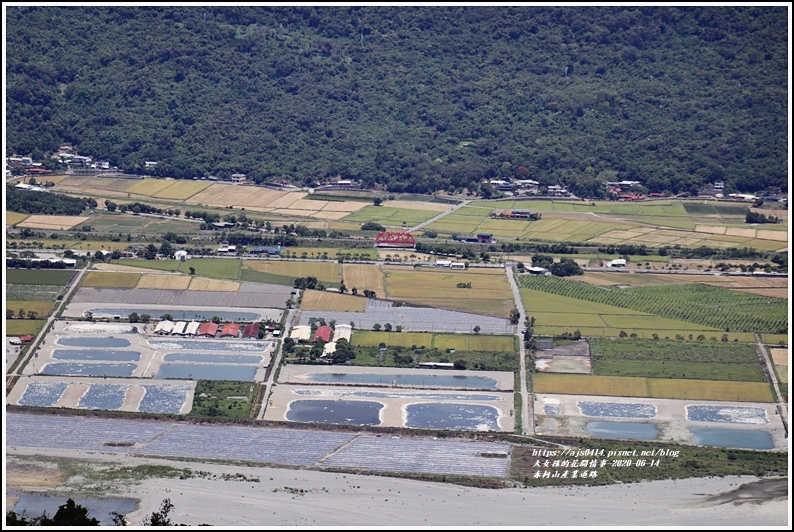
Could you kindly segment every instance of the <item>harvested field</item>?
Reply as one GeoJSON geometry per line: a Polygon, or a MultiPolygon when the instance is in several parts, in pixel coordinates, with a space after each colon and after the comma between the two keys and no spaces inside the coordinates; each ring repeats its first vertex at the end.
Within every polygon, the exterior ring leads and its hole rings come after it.
{"type": "Polygon", "coordinates": [[[155,197],[162,199],[170,199],[185,200],[202,191],[210,186],[210,183],[203,181],[195,181],[175,180],[167,187],[152,195],[155,197]]]}
{"type": "Polygon", "coordinates": [[[725,235],[738,236],[748,238],[756,238],[756,229],[734,228],[730,228],[730,227],[726,229],[725,235]]]}
{"type": "Polygon", "coordinates": [[[145,179],[137,181],[134,185],[126,189],[127,193],[153,197],[157,197],[158,193],[172,185],[174,181],[168,179],[146,178],[145,179]]]}
{"type": "Polygon", "coordinates": [[[335,201],[328,201],[327,205],[321,209],[322,213],[317,214],[325,214],[330,211],[335,212],[339,212],[352,213],[368,205],[369,203],[350,201],[339,202],[335,201]]]}
{"type": "Polygon", "coordinates": [[[371,290],[383,297],[386,293],[383,273],[379,265],[346,264],[342,264],[342,272],[344,283],[349,290],[356,286],[360,294],[365,290],[371,290]]]}
{"type": "Polygon", "coordinates": [[[317,218],[328,220],[338,220],[348,215],[352,211],[344,211],[324,210],[314,212],[311,216],[317,218]]]}
{"type": "Polygon", "coordinates": [[[294,203],[304,198],[308,194],[301,192],[293,192],[283,193],[283,192],[278,196],[274,196],[267,205],[267,207],[275,209],[282,209],[289,208],[294,203]]]}
{"type": "Polygon", "coordinates": [[[312,211],[318,211],[322,209],[327,206],[329,202],[325,201],[302,199],[298,199],[288,207],[291,209],[303,210],[312,211]]]}
{"type": "Polygon", "coordinates": [[[760,239],[777,241],[786,242],[788,241],[788,231],[762,230],[758,229],[757,234],[757,238],[760,239]]]}
{"type": "Polygon", "coordinates": [[[493,335],[435,334],[433,338],[433,347],[443,350],[452,349],[463,351],[494,351],[511,352],[516,351],[515,340],[515,336],[497,336],[493,335]]]}
{"type": "Polygon", "coordinates": [[[187,199],[184,203],[193,204],[201,204],[224,207],[233,206],[237,208],[244,207],[248,208],[252,207],[265,208],[271,203],[287,194],[287,193],[263,187],[243,186],[225,184],[213,184],[207,188],[187,199]]]}
{"type": "Polygon", "coordinates": [[[11,320],[7,319],[5,321],[5,336],[34,335],[38,334],[42,327],[46,324],[46,320],[15,319],[11,320]]]}
{"type": "Polygon", "coordinates": [[[773,398],[768,383],[675,379],[651,379],[640,377],[620,377],[585,375],[540,374],[533,377],[533,388],[536,393],[546,393],[655,398],[753,402],[772,402],[773,398]]]}
{"type": "Polygon", "coordinates": [[[23,314],[26,318],[29,312],[34,311],[38,317],[46,317],[49,313],[53,306],[53,302],[49,301],[38,301],[16,300],[6,300],[6,309],[9,311],[13,311],[17,316],[20,309],[24,310],[23,314]]]}
{"type": "Polygon", "coordinates": [[[439,213],[452,209],[453,205],[448,204],[424,202],[420,202],[396,200],[391,201],[384,201],[381,206],[399,209],[414,210],[422,210],[431,211],[439,213]]]}
{"type": "Polygon", "coordinates": [[[310,217],[317,212],[313,210],[286,209],[276,209],[272,212],[286,216],[305,217],[310,217]]]}
{"type": "Polygon", "coordinates": [[[90,287],[104,287],[127,288],[132,288],[136,286],[141,278],[141,274],[129,272],[102,272],[90,271],[82,278],[81,286],[90,287]]]}
{"type": "Polygon", "coordinates": [[[30,215],[6,210],[5,212],[6,216],[6,226],[11,226],[15,224],[19,223],[26,219],[30,215]]]}
{"type": "Polygon", "coordinates": [[[24,221],[17,223],[18,227],[23,227],[50,230],[64,230],[69,229],[88,220],[90,217],[74,216],[61,216],[39,215],[29,215],[24,221]]]}
{"type": "Polygon", "coordinates": [[[773,362],[776,365],[789,365],[789,360],[788,349],[782,348],[770,348],[769,352],[773,362]]]}
{"type": "Polygon", "coordinates": [[[240,283],[235,281],[230,281],[214,279],[202,278],[197,277],[192,279],[188,288],[188,290],[199,290],[221,292],[237,292],[240,287],[240,283]]]}
{"type": "Polygon", "coordinates": [[[96,270],[106,271],[125,272],[137,272],[146,273],[151,272],[151,269],[131,266],[125,264],[107,263],[99,263],[92,266],[96,270]]]}
{"type": "Polygon", "coordinates": [[[359,297],[323,291],[313,290],[306,290],[303,295],[300,307],[302,310],[325,311],[340,311],[363,312],[366,306],[367,299],[363,297],[359,297]]]}
{"type": "Polygon", "coordinates": [[[146,274],[148,275],[143,275],[137,285],[137,288],[159,289],[176,290],[182,290],[186,289],[190,283],[191,277],[183,275],[153,274],[146,274]]]}
{"type": "Polygon", "coordinates": [[[243,269],[252,270],[276,275],[294,278],[303,277],[314,276],[320,281],[339,284],[340,280],[340,268],[338,263],[323,262],[285,261],[275,261],[243,260],[243,269]]]}

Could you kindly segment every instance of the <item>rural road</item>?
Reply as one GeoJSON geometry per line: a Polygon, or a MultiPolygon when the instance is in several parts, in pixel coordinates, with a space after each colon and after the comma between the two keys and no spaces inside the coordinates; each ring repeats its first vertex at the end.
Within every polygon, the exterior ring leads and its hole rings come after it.
{"type": "Polygon", "coordinates": [[[418,230],[440,219],[462,207],[467,206],[472,200],[464,200],[463,202],[455,206],[451,209],[443,212],[407,230],[407,232],[413,232],[418,230]]]}
{"type": "Polygon", "coordinates": [[[774,389],[778,406],[778,411],[780,415],[787,435],[788,435],[788,417],[787,404],[783,399],[780,390],[775,370],[759,334],[755,333],[756,343],[756,348],[764,363],[774,389]]]}
{"type": "Polygon", "coordinates": [[[507,267],[506,272],[513,294],[515,302],[515,307],[519,310],[520,314],[517,329],[517,334],[519,338],[520,372],[520,392],[522,400],[522,410],[521,414],[522,426],[522,434],[535,434],[534,409],[534,405],[531,401],[531,390],[528,390],[528,382],[531,386],[531,381],[527,379],[526,358],[526,351],[523,336],[521,333],[521,326],[526,316],[519,290],[514,275],[514,271],[512,267],[507,267]]]}
{"type": "Polygon", "coordinates": [[[298,313],[298,309],[288,309],[285,324],[278,350],[273,354],[272,367],[269,378],[265,384],[265,389],[262,400],[260,411],[256,419],[264,419],[265,412],[268,405],[272,387],[274,383],[276,374],[279,366],[283,350],[283,340],[287,338],[292,329],[298,313]]]}

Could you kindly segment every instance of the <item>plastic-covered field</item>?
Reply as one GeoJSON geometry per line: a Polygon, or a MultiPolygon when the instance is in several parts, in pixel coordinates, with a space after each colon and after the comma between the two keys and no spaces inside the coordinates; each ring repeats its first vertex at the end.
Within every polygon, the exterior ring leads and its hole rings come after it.
{"type": "Polygon", "coordinates": [[[79,401],[78,408],[83,409],[116,410],[121,409],[124,404],[127,391],[131,385],[111,384],[92,384],[79,401]]]}
{"type": "Polygon", "coordinates": [[[69,385],[69,383],[48,381],[30,382],[16,404],[26,406],[51,407],[57,403],[63,393],[69,385]]]}
{"type": "Polygon", "coordinates": [[[58,345],[70,347],[96,347],[103,348],[124,347],[128,347],[132,344],[128,339],[124,338],[104,337],[63,337],[56,340],[58,345]]]}
{"type": "Polygon", "coordinates": [[[179,364],[163,363],[160,367],[156,378],[162,379],[216,380],[249,381],[255,380],[255,375],[258,367],[251,365],[189,364],[179,364]]]}
{"type": "Polygon", "coordinates": [[[691,421],[726,423],[749,424],[768,424],[770,423],[765,409],[756,407],[708,405],[686,405],[687,419],[691,421]]]}
{"type": "Polygon", "coordinates": [[[224,351],[232,353],[247,352],[262,352],[266,350],[270,342],[252,341],[235,341],[204,339],[186,340],[170,338],[166,339],[151,338],[147,341],[152,348],[160,350],[190,350],[213,351],[224,351]]]}
{"type": "Polygon", "coordinates": [[[289,407],[285,414],[285,418],[290,421],[312,423],[323,423],[353,425],[365,425],[376,426],[380,424],[380,412],[384,405],[378,402],[372,401],[328,399],[301,399],[290,402],[289,407]]]}
{"type": "Polygon", "coordinates": [[[325,373],[311,373],[305,378],[313,382],[322,383],[380,385],[427,387],[461,388],[493,390],[498,390],[498,384],[494,378],[475,375],[451,375],[417,374],[343,373],[325,373]]]}
{"type": "Polygon", "coordinates": [[[262,357],[257,355],[208,354],[192,353],[170,353],[163,355],[163,362],[183,362],[206,363],[252,364],[260,364],[262,361],[262,357]]]}
{"type": "Polygon", "coordinates": [[[137,366],[133,364],[93,363],[62,363],[49,363],[44,365],[39,373],[43,375],[78,376],[96,376],[119,377],[130,377],[137,366]]]}
{"type": "Polygon", "coordinates": [[[139,361],[142,353],[135,351],[127,351],[107,349],[55,349],[52,353],[52,358],[58,360],[89,360],[112,361],[124,362],[139,361]]]}
{"type": "Polygon", "coordinates": [[[501,397],[496,395],[443,393],[422,392],[370,391],[322,389],[297,389],[292,392],[302,396],[324,396],[347,397],[378,398],[392,398],[426,400],[469,401],[502,401],[501,397]]]}
{"type": "Polygon", "coordinates": [[[656,414],[656,406],[645,403],[623,403],[601,402],[579,401],[577,404],[583,416],[596,417],[638,418],[653,418],[656,414]]]}
{"type": "Polygon", "coordinates": [[[421,403],[407,405],[405,409],[406,413],[406,426],[410,428],[479,431],[499,431],[498,419],[499,411],[492,406],[484,405],[449,403],[421,403]]]}
{"type": "Polygon", "coordinates": [[[64,326],[64,332],[70,333],[89,334],[126,334],[135,333],[136,329],[134,326],[122,324],[102,323],[71,323],[64,326]]]}
{"type": "Polygon", "coordinates": [[[506,477],[509,471],[510,457],[510,446],[501,444],[473,442],[445,441],[418,439],[400,439],[360,436],[322,462],[323,466],[387,472],[470,475],[492,477],[506,477]],[[504,458],[493,456],[496,454],[504,454],[504,458]]]}

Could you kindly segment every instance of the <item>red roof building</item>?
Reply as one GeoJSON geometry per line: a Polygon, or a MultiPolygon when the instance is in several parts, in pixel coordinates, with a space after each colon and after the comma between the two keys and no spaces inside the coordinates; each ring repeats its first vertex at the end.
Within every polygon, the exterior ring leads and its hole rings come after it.
{"type": "Polygon", "coordinates": [[[219,336],[223,338],[226,337],[233,337],[235,338],[239,337],[240,325],[235,323],[226,323],[223,327],[219,336]]]}
{"type": "Polygon", "coordinates": [[[259,323],[253,323],[246,325],[243,329],[243,338],[258,338],[259,330],[259,323]]]}
{"type": "Polygon", "coordinates": [[[31,335],[21,335],[19,338],[21,342],[28,342],[32,341],[34,337],[31,335]]]}
{"type": "Polygon", "coordinates": [[[204,322],[200,327],[197,336],[204,336],[213,338],[216,336],[218,329],[218,325],[212,322],[204,322]]]}
{"type": "Polygon", "coordinates": [[[318,327],[312,340],[312,342],[316,342],[318,338],[321,339],[325,342],[329,342],[331,338],[332,333],[332,329],[326,325],[318,327]]]}

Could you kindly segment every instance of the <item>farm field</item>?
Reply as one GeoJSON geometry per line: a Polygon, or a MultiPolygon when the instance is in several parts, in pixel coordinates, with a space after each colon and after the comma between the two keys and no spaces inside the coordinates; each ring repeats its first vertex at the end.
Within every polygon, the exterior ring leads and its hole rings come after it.
{"type": "Polygon", "coordinates": [[[517,351],[513,336],[481,335],[405,332],[381,332],[356,330],[353,335],[352,344],[358,346],[377,346],[382,342],[389,346],[397,346],[410,348],[414,346],[440,350],[453,349],[461,351],[489,351],[512,352],[517,351]]]}
{"type": "Polygon", "coordinates": [[[46,323],[46,320],[16,319],[11,320],[5,319],[5,335],[8,336],[31,335],[36,336],[46,323]]]}
{"type": "Polygon", "coordinates": [[[340,281],[340,264],[331,262],[275,261],[243,260],[243,269],[277,275],[283,277],[289,277],[294,282],[294,278],[312,276],[325,283],[333,283],[338,285],[340,281]]]}
{"type": "Polygon", "coordinates": [[[70,282],[76,270],[38,270],[16,269],[5,269],[5,284],[51,285],[65,286],[70,282]]]}
{"type": "Polygon", "coordinates": [[[193,277],[189,285],[188,290],[198,290],[222,292],[237,292],[240,287],[240,282],[224,280],[196,277],[193,277]]]}
{"type": "Polygon", "coordinates": [[[409,210],[421,210],[439,213],[452,209],[453,205],[447,204],[415,201],[393,200],[388,200],[383,202],[381,206],[389,208],[409,210]]]}
{"type": "Polygon", "coordinates": [[[290,276],[279,275],[248,269],[247,270],[244,265],[240,272],[240,281],[245,282],[269,284],[273,284],[292,287],[294,284],[295,278],[290,276]]]}
{"type": "Polygon", "coordinates": [[[15,316],[19,316],[19,309],[23,310],[22,315],[23,317],[27,317],[29,312],[35,312],[38,317],[46,317],[49,313],[53,306],[53,301],[46,301],[10,300],[6,300],[6,310],[14,312],[15,316]]]}
{"type": "Polygon", "coordinates": [[[788,329],[788,313],[786,301],[778,299],[740,293],[720,288],[698,284],[625,288],[596,287],[585,283],[552,277],[523,276],[519,279],[521,287],[559,295],[655,314],[660,317],[695,323],[710,328],[742,332],[754,332],[784,334],[788,329]]]}
{"type": "Polygon", "coordinates": [[[18,223],[23,221],[30,215],[21,213],[5,210],[6,218],[6,226],[11,226],[18,223]]]}
{"type": "Polygon", "coordinates": [[[235,280],[239,279],[240,263],[240,259],[222,258],[215,259],[203,258],[197,259],[189,259],[185,261],[174,261],[179,265],[177,271],[188,274],[192,266],[195,270],[195,275],[209,277],[235,280]]]}
{"type": "Polygon", "coordinates": [[[788,365],[789,363],[788,349],[780,348],[770,348],[769,353],[775,365],[788,365]]]}
{"type": "Polygon", "coordinates": [[[615,272],[599,272],[587,271],[581,276],[577,276],[576,280],[584,282],[597,286],[657,286],[662,285],[666,286],[682,284],[697,283],[760,295],[767,295],[771,297],[787,297],[788,283],[788,277],[762,277],[731,275],[721,275],[705,274],[701,275],[668,273],[637,273],[615,272]]]}
{"type": "Polygon", "coordinates": [[[191,281],[190,276],[169,274],[147,274],[142,276],[137,284],[137,288],[159,289],[174,290],[182,290],[187,289],[191,281]]]}
{"type": "Polygon", "coordinates": [[[173,180],[169,186],[159,190],[156,194],[152,194],[155,198],[164,199],[185,200],[200,192],[210,186],[208,182],[201,181],[173,180]]]}
{"type": "Polygon", "coordinates": [[[135,181],[132,186],[128,187],[124,191],[130,194],[142,195],[152,197],[156,197],[159,192],[171,186],[176,181],[167,179],[145,178],[144,179],[135,181]]]}
{"type": "Polygon", "coordinates": [[[13,283],[15,284],[6,284],[5,296],[7,300],[40,301],[55,301],[58,295],[65,293],[65,287],[58,285],[52,285],[34,284],[36,285],[13,283]]]}
{"type": "Polygon", "coordinates": [[[130,272],[106,272],[88,271],[82,279],[81,286],[92,287],[133,288],[138,284],[141,278],[141,274],[130,272]]]}
{"type": "Polygon", "coordinates": [[[408,227],[421,223],[437,215],[439,212],[425,210],[389,208],[382,205],[378,206],[369,205],[343,218],[344,222],[356,222],[360,224],[367,222],[375,222],[387,226],[396,227],[400,227],[404,225],[408,227]]]}
{"type": "Polygon", "coordinates": [[[306,290],[303,294],[300,307],[303,310],[326,311],[340,311],[363,312],[366,306],[367,298],[315,290],[306,290]]]}
{"type": "Polygon", "coordinates": [[[374,260],[377,256],[375,248],[323,248],[301,247],[289,247],[282,250],[282,256],[286,256],[285,253],[289,253],[292,256],[298,258],[317,258],[336,259],[340,256],[348,258],[352,258],[369,259],[374,260]]]}
{"type": "Polygon", "coordinates": [[[386,294],[384,279],[384,275],[379,265],[346,264],[342,264],[342,274],[345,285],[350,290],[355,287],[361,294],[365,290],[372,290],[377,294],[382,296],[386,294]]]}
{"type": "Polygon", "coordinates": [[[106,233],[112,232],[129,234],[138,232],[142,227],[151,222],[152,218],[137,216],[130,214],[120,213],[102,213],[92,215],[90,223],[94,231],[106,233]]]}
{"type": "Polygon", "coordinates": [[[49,230],[67,230],[89,220],[89,217],[81,216],[66,216],[44,215],[29,215],[25,220],[17,223],[18,227],[49,230]]]}
{"type": "Polygon", "coordinates": [[[505,275],[484,275],[447,271],[414,271],[398,268],[389,268],[384,270],[386,275],[385,284],[388,298],[423,305],[502,317],[507,317],[514,304],[511,291],[505,275]],[[457,288],[458,283],[471,283],[471,288],[457,288]]]}
{"type": "Polygon", "coordinates": [[[113,262],[115,264],[140,268],[167,271],[176,271],[179,267],[182,261],[172,260],[154,260],[132,259],[120,259],[113,262]]]}
{"type": "Polygon", "coordinates": [[[553,374],[538,374],[533,377],[533,389],[535,393],[554,394],[570,394],[573,390],[578,395],[637,397],[648,397],[652,398],[755,402],[773,402],[772,391],[767,383],[677,379],[652,379],[640,377],[625,377],[553,374]]]}

